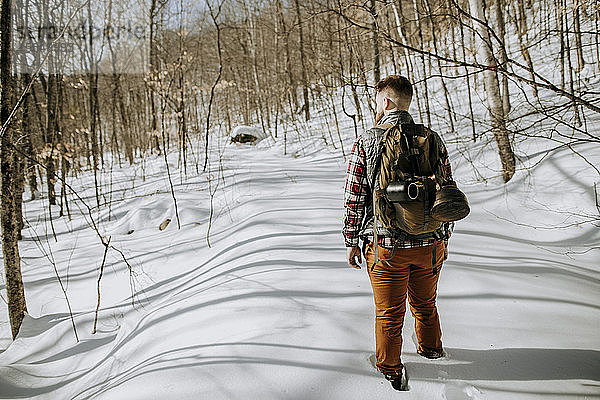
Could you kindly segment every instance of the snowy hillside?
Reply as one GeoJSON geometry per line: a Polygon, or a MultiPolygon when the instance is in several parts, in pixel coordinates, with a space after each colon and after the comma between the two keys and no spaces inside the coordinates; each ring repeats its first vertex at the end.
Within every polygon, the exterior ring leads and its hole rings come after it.
{"type": "MultiPolygon", "coordinates": [[[[4,351],[0,355],[0,394],[1,398],[97,399],[333,399],[396,398],[400,396],[367,361],[374,348],[372,295],[365,269],[358,271],[347,267],[341,232],[345,163],[341,156],[323,148],[300,157],[284,156],[281,141],[271,147],[262,142],[257,146],[223,144],[223,176],[214,200],[216,213],[211,230],[211,249],[205,239],[210,208],[205,174],[174,180],[182,229],[178,230],[161,157],[146,164],[146,182],[140,182],[140,165],[113,172],[114,199],[127,198],[113,205],[110,222],[105,211],[98,217],[112,244],[123,250],[134,270],[132,278],[117,252],[110,252],[101,285],[102,297],[97,333],[92,335],[98,270],[104,249],[80,216],[68,224],[62,219],[54,221],[58,242],[44,228],[44,200],[26,203],[29,228],[21,245],[29,313],[16,340],[11,344],[5,308],[1,314],[4,351]],[[64,299],[52,267],[43,252],[54,260],[68,290],[81,342],[76,343],[64,299]],[[157,228],[166,217],[173,219],[164,231],[157,228]],[[36,245],[33,235],[49,235],[36,245]],[[136,290],[133,309],[129,288],[136,290]]],[[[594,178],[588,165],[566,148],[555,151],[534,169],[515,178],[506,186],[473,182],[464,186],[472,205],[472,214],[457,226],[440,280],[439,303],[444,342],[450,359],[434,362],[416,356],[414,342],[405,339],[404,360],[411,375],[410,399],[592,398],[599,395],[600,353],[598,295],[599,230],[591,225],[544,229],[560,217],[543,209],[543,204],[562,204],[564,213],[581,203],[591,203],[590,183],[594,178]],[[518,225],[509,221],[533,223],[540,229],[518,225]]],[[[450,147],[457,178],[469,168],[450,147]]],[[[600,164],[600,148],[585,148],[585,156],[600,164]]],[[[87,186],[88,201],[92,203],[92,177],[77,184],[87,186]]],[[[306,139],[305,148],[319,149],[319,139],[306,139]]],[[[354,136],[348,129],[344,146],[350,149],[354,136]]],[[[409,315],[404,338],[409,338],[413,323],[409,315]]]]}

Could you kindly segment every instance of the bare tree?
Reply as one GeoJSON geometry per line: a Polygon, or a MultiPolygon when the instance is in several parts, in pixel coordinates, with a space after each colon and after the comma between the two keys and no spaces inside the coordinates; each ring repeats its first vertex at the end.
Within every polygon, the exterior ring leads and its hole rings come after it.
{"type": "MultiPolygon", "coordinates": [[[[528,30],[527,15],[523,4],[523,0],[516,0],[517,10],[515,10],[515,2],[512,3],[515,16],[514,20],[515,22],[515,27],[518,35],[520,48],[521,53],[528,67],[530,74],[530,79],[535,83],[535,76],[533,62],[529,50],[528,30]]],[[[535,97],[539,99],[539,96],[537,86],[533,85],[532,88],[535,97]]]]}
{"type": "Polygon", "coordinates": [[[377,16],[376,2],[375,0],[371,0],[369,10],[371,14],[373,19],[372,24],[372,30],[373,52],[373,62],[374,66],[373,70],[374,82],[376,83],[380,80],[381,76],[380,67],[380,56],[377,29],[378,31],[377,22],[377,16]]]}
{"type": "Polygon", "coordinates": [[[93,21],[91,9],[91,2],[88,2],[87,8],[88,20],[88,41],[89,46],[88,51],[88,69],[89,91],[89,119],[90,117],[89,133],[91,139],[94,181],[95,185],[95,195],[97,206],[100,207],[100,199],[98,175],[98,171],[99,165],[98,158],[101,152],[98,145],[97,126],[98,118],[98,69],[96,60],[96,56],[94,52],[94,39],[95,35],[93,29],[93,21]]]}
{"type": "MultiPolygon", "coordinates": [[[[494,0],[495,2],[494,13],[496,21],[497,31],[497,35],[499,39],[499,43],[500,63],[499,68],[504,71],[507,67],[508,57],[506,52],[505,41],[505,37],[504,4],[504,0],[494,0]]],[[[506,74],[501,74],[501,88],[502,86],[501,94],[503,105],[504,115],[508,115],[511,109],[509,91],[508,82],[508,78],[506,74]]]]}
{"type": "MultiPolygon", "coordinates": [[[[426,66],[425,55],[422,51],[420,54],[421,62],[421,73],[424,91],[425,112],[427,119],[427,125],[431,126],[432,123],[431,118],[431,113],[430,108],[428,88],[426,66]]],[[[412,0],[413,8],[414,12],[418,35],[418,43],[420,43],[420,47],[423,48],[424,41],[423,34],[422,25],[417,4],[417,0],[412,0]]]]}
{"type": "Polygon", "coordinates": [[[304,45],[303,22],[300,10],[300,5],[299,0],[295,0],[295,7],[297,18],[298,23],[299,39],[300,57],[301,63],[301,71],[303,96],[304,102],[303,107],[305,118],[308,121],[310,118],[310,110],[308,87],[309,84],[307,76],[307,71],[305,50],[304,45]]]}
{"type": "Polygon", "coordinates": [[[482,43],[479,47],[480,58],[486,63],[484,64],[493,68],[484,70],[484,85],[487,97],[490,115],[492,123],[492,129],[499,153],[502,166],[504,182],[508,182],[515,173],[515,159],[505,123],[504,107],[500,93],[500,89],[495,67],[497,67],[496,59],[493,54],[493,49],[489,31],[487,28],[486,19],[483,6],[483,0],[469,0],[471,13],[476,19],[474,23],[482,43]]]}
{"type": "MultiPolygon", "coordinates": [[[[435,58],[440,76],[440,81],[442,88],[444,96],[445,103],[448,116],[448,122],[451,132],[455,132],[454,123],[454,119],[452,113],[453,108],[450,103],[450,99],[447,87],[443,76],[443,72],[442,65],[439,58],[435,58]]],[[[435,54],[438,54],[437,36],[435,32],[435,22],[433,16],[433,12],[429,0],[426,0],[425,3],[429,17],[432,37],[432,41],[435,54]]]]}
{"type": "Polygon", "coordinates": [[[16,212],[16,187],[13,178],[17,173],[16,157],[13,145],[13,130],[10,125],[9,116],[11,111],[13,80],[11,69],[12,24],[12,0],[2,0],[0,14],[0,82],[1,86],[0,99],[0,121],[3,131],[0,141],[0,174],[1,178],[0,189],[1,198],[0,211],[0,223],[2,230],[2,249],[4,261],[7,297],[9,317],[13,340],[17,336],[24,316],[27,311],[18,245],[18,226],[16,212]]]}
{"type": "Polygon", "coordinates": [[[573,19],[575,42],[577,58],[577,66],[575,70],[576,72],[580,72],[585,66],[585,61],[583,55],[583,48],[581,35],[580,20],[580,9],[581,7],[580,0],[572,0],[573,15],[573,19]]]}
{"type": "Polygon", "coordinates": [[[205,148],[205,161],[203,170],[206,171],[208,160],[208,149],[210,126],[210,120],[213,102],[216,88],[222,76],[223,66],[221,48],[221,27],[217,20],[221,12],[223,3],[219,3],[216,8],[209,3],[209,0],[206,0],[206,3],[209,8],[212,21],[216,29],[216,38],[217,54],[219,62],[218,73],[211,88],[206,121],[205,148]]]}

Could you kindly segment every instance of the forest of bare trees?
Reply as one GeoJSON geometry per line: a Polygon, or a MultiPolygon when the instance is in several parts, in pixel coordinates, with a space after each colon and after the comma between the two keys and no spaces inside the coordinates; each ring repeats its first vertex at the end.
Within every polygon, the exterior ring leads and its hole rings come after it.
{"type": "MultiPolygon", "coordinates": [[[[79,206],[92,214],[108,204],[99,172],[113,162],[123,167],[155,154],[166,157],[166,153],[179,153],[177,168],[188,175],[207,170],[209,142],[217,125],[229,132],[238,124],[258,126],[276,139],[293,125],[312,135],[323,136],[324,144],[345,153],[339,133],[344,121],[350,121],[356,136],[373,122],[372,86],[379,78],[392,73],[405,74],[415,85],[414,107],[423,123],[432,124],[455,140],[474,141],[493,139],[498,151],[503,182],[508,182],[519,168],[514,146],[532,136],[544,137],[559,146],[600,140],[598,134],[587,129],[589,115],[600,112],[599,91],[580,76],[587,67],[598,71],[600,56],[600,2],[593,0],[370,0],[362,2],[350,0],[225,0],[194,2],[179,0],[2,0],[1,21],[1,201],[2,246],[12,333],[15,338],[26,308],[18,246],[23,223],[22,208],[25,192],[34,200],[43,194],[52,218],[69,218],[74,202],[82,201],[69,181],[78,174],[89,173],[95,177],[95,202],[79,206]],[[309,129],[313,119],[322,118],[331,129],[328,134],[309,129]],[[532,58],[531,53],[544,53],[547,48],[560,48],[542,63],[532,58]],[[474,114],[474,104],[483,102],[489,113],[482,119],[474,114]],[[543,131],[532,129],[542,121],[549,121],[556,128],[543,131]],[[516,108],[509,94],[509,85],[521,93],[516,108]],[[460,89],[462,104],[456,104],[452,91],[460,89]]],[[[102,244],[107,250],[111,244],[99,234],[102,244]]]]}

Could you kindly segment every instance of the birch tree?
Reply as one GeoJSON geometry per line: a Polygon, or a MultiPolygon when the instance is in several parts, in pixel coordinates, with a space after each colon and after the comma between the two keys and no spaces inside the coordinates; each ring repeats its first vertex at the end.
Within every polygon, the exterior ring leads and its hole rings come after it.
{"type": "Polygon", "coordinates": [[[486,94],[491,121],[492,131],[498,148],[502,169],[502,175],[505,183],[511,179],[515,172],[515,159],[508,134],[506,126],[504,110],[498,79],[496,72],[498,66],[493,53],[493,49],[487,24],[484,12],[483,0],[469,0],[471,14],[474,18],[473,22],[478,33],[479,38],[482,43],[478,47],[479,56],[486,68],[483,72],[484,76],[484,87],[486,94]]]}

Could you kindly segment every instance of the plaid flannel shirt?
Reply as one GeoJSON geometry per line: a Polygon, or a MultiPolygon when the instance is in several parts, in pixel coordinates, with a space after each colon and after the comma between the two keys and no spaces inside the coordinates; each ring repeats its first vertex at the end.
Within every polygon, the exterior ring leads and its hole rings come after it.
{"type": "MultiPolygon", "coordinates": [[[[363,146],[362,137],[359,136],[355,141],[353,146],[348,164],[346,179],[345,183],[344,200],[345,211],[344,218],[344,225],[342,231],[345,241],[346,247],[351,247],[358,246],[360,228],[365,211],[365,202],[367,196],[371,196],[371,191],[367,184],[366,163],[366,154],[363,146]]],[[[408,248],[432,245],[435,239],[417,240],[399,240],[386,236],[378,235],[378,242],[381,247],[391,249],[396,241],[396,248],[408,248]]],[[[452,181],[452,173],[447,150],[444,145],[441,160],[445,167],[448,178],[452,181]]],[[[448,228],[449,234],[451,234],[454,223],[449,223],[448,228]]],[[[373,236],[371,234],[368,239],[373,240],[373,236]]]]}

